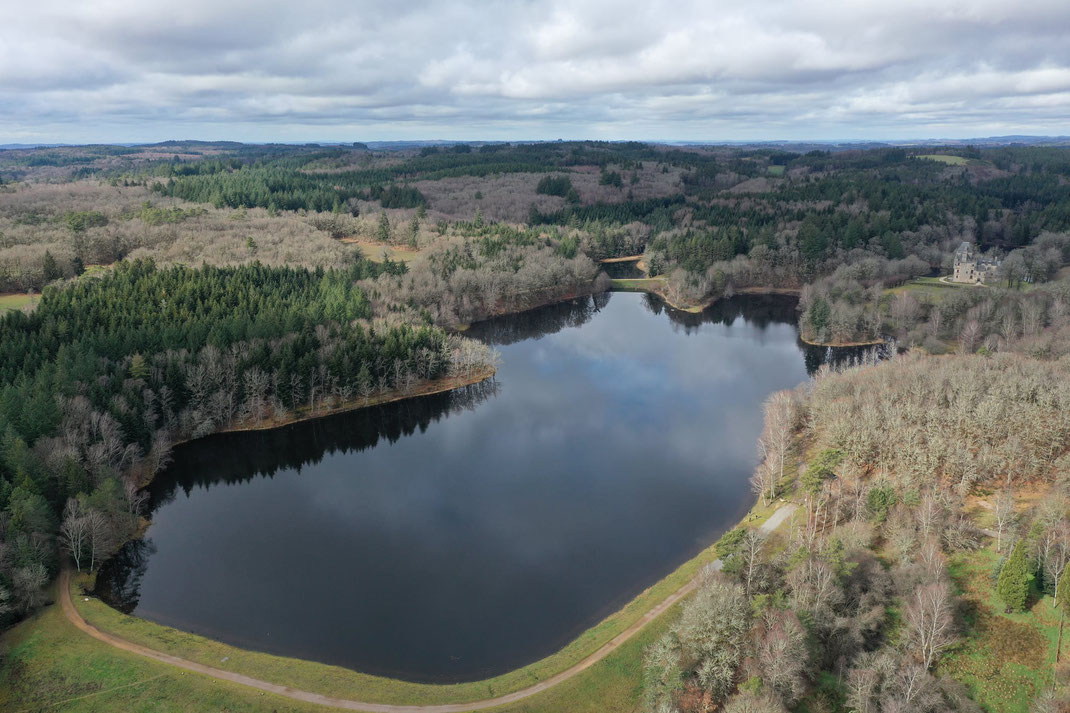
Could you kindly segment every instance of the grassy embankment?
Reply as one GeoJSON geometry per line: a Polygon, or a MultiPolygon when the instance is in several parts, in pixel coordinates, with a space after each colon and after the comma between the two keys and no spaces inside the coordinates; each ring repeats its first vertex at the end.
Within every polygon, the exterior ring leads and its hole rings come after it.
{"type": "MultiPolygon", "coordinates": [[[[8,710],[18,702],[30,711],[61,708],[74,711],[156,710],[250,710],[306,711],[323,709],[180,670],[115,649],[78,631],[54,604],[6,634],[0,642],[8,651],[7,662],[0,674],[0,709],[8,710]]],[[[301,689],[354,700],[408,704],[428,704],[479,700],[522,689],[565,669],[588,656],[694,577],[700,568],[718,557],[713,545],[646,590],[626,606],[584,633],[561,651],[528,666],[485,681],[448,685],[416,684],[359,673],[342,668],[244,650],[119,613],[98,600],[79,595],[84,577],[74,583],[75,604],[82,616],[99,629],[152,648],[201,663],[301,689]]],[[[639,710],[642,649],[675,621],[675,607],[664,614],[606,658],[571,679],[523,701],[496,710],[513,712],[639,710]]],[[[756,528],[776,510],[777,503],[767,507],[757,504],[741,521],[756,528]]]]}

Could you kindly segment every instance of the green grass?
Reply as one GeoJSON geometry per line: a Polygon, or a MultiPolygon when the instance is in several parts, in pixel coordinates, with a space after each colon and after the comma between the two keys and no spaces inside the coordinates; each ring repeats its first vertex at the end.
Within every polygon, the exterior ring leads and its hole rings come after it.
{"type": "Polygon", "coordinates": [[[233,713],[268,711],[302,713],[323,712],[325,708],[302,703],[191,673],[115,649],[80,632],[64,618],[58,606],[50,606],[5,634],[0,643],[4,653],[3,665],[0,669],[0,709],[14,713],[41,711],[75,713],[122,711],[126,713],[157,711],[229,711],[233,713]]]}
{"type": "Polygon", "coordinates": [[[968,159],[959,156],[938,154],[929,154],[925,155],[918,155],[919,158],[932,160],[949,165],[964,166],[969,163],[968,159]]]}
{"type": "Polygon", "coordinates": [[[611,285],[612,289],[623,290],[635,290],[646,291],[660,287],[665,284],[665,278],[660,277],[646,278],[627,278],[611,279],[611,285]]]}
{"type": "Polygon", "coordinates": [[[579,675],[529,699],[491,710],[501,713],[602,713],[639,713],[642,709],[642,658],[644,649],[670,628],[679,616],[679,604],[662,615],[615,652],[579,675]]]}
{"type": "Polygon", "coordinates": [[[976,287],[973,285],[943,282],[939,278],[927,277],[920,277],[908,282],[903,285],[885,290],[885,294],[893,295],[903,293],[908,293],[920,300],[932,303],[940,302],[956,290],[976,287]]]}
{"type": "Polygon", "coordinates": [[[39,299],[40,295],[35,293],[21,294],[0,294],[0,313],[10,310],[20,310],[33,305],[35,301],[39,299]]]}
{"type": "Polygon", "coordinates": [[[950,675],[964,684],[972,697],[987,711],[1006,713],[1028,713],[1030,703],[1038,693],[1051,684],[1060,615],[1051,605],[1051,597],[1041,597],[1035,590],[1030,599],[1030,609],[1021,613],[1007,614],[995,591],[992,576],[1000,557],[991,547],[976,551],[957,554],[949,560],[949,571],[962,596],[965,626],[964,641],[939,664],[939,675],[950,675]]]}
{"type": "Polygon", "coordinates": [[[387,259],[397,262],[412,262],[423,257],[423,251],[405,246],[383,244],[355,239],[343,239],[342,242],[358,246],[363,256],[374,262],[383,262],[387,259]]]}
{"type": "Polygon", "coordinates": [[[783,176],[785,172],[785,166],[781,165],[771,165],[767,167],[767,173],[772,176],[783,176]]]}

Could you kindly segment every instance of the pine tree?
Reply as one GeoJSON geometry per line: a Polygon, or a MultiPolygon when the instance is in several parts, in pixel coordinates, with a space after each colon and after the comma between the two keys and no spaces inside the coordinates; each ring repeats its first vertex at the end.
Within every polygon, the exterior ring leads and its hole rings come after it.
{"type": "Polygon", "coordinates": [[[409,231],[409,245],[414,248],[418,247],[419,225],[419,219],[415,214],[410,222],[409,231]]]}
{"type": "Polygon", "coordinates": [[[385,243],[390,241],[391,232],[389,219],[385,211],[380,213],[377,234],[379,241],[385,243]]]}
{"type": "Polygon", "coordinates": [[[49,283],[61,278],[63,274],[51,252],[46,251],[44,256],[43,267],[43,276],[46,283],[49,283]]]}
{"type": "Polygon", "coordinates": [[[1006,612],[1019,611],[1024,610],[1028,593],[1029,577],[1029,570],[1023,542],[1019,540],[1016,544],[1011,554],[1005,562],[999,574],[997,585],[997,592],[1006,606],[1006,612]]]}
{"type": "Polygon", "coordinates": [[[1070,576],[1064,576],[1070,573],[1064,571],[1062,576],[1060,576],[1056,591],[1056,599],[1064,614],[1070,612],[1070,576]]]}

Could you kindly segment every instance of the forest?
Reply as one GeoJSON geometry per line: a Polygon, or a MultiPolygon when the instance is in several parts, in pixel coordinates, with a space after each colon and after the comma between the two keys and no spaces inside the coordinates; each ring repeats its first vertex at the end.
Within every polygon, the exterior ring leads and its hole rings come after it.
{"type": "Polygon", "coordinates": [[[427,324],[377,318],[358,281],[404,273],[404,264],[359,261],[344,269],[269,268],[256,264],[230,268],[159,268],[150,261],[123,262],[107,275],[48,290],[33,313],[11,312],[0,319],[0,507],[5,522],[0,577],[5,622],[31,611],[42,602],[44,587],[56,571],[60,545],[77,561],[86,555],[91,567],[136,530],[144,499],[139,489],[168,463],[173,444],[230,428],[286,421],[293,414],[313,415],[346,406],[373,403],[384,394],[411,392],[416,386],[448,375],[471,379],[493,369],[493,354],[486,347],[427,324]]]}
{"type": "Polygon", "coordinates": [[[791,496],[802,505],[789,535],[768,536],[747,525],[732,531],[718,542],[724,571],[708,573],[695,598],[686,602],[671,629],[644,651],[645,710],[658,712],[716,710],[755,713],[813,710],[866,712],[1024,710],[1032,699],[1036,713],[1063,710],[1070,700],[1067,670],[1051,660],[1039,666],[1044,688],[1021,682],[1003,661],[985,661],[986,673],[976,674],[976,658],[1008,656],[1019,645],[1036,661],[1047,647],[1032,621],[1053,621],[1055,630],[1070,602],[1070,578],[1063,576],[1070,559],[1070,378],[1065,360],[1038,359],[1020,354],[929,356],[914,352],[841,370],[825,367],[812,382],[769,398],[761,444],[765,457],[751,480],[760,502],[791,496]],[[1027,623],[1003,632],[995,653],[981,623],[1005,614],[1027,623]],[[976,588],[989,589],[999,608],[991,612],[976,588]],[[979,568],[979,584],[963,578],[968,565],[979,568]],[[807,463],[795,477],[795,460],[807,463]]]}

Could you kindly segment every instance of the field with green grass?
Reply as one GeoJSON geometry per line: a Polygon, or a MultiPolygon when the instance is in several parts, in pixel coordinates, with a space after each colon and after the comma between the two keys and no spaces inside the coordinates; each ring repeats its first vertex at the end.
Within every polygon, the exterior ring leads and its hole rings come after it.
{"type": "Polygon", "coordinates": [[[363,256],[374,262],[383,262],[387,259],[397,262],[403,262],[410,263],[422,257],[423,252],[419,249],[396,245],[391,245],[353,238],[345,238],[340,242],[358,246],[363,256]]]}
{"type": "Polygon", "coordinates": [[[40,294],[33,293],[27,294],[16,293],[12,294],[0,294],[0,313],[10,310],[20,310],[33,305],[40,297],[40,294]]]}
{"type": "Polygon", "coordinates": [[[229,711],[233,713],[250,713],[267,710],[283,713],[309,713],[323,711],[322,707],[297,702],[191,673],[113,648],[82,633],[66,620],[58,606],[53,604],[3,636],[4,665],[0,670],[0,710],[22,713],[60,711],[64,713],[164,711],[229,711]]]}
{"type": "Polygon", "coordinates": [[[940,154],[927,154],[925,155],[918,155],[919,158],[931,160],[950,165],[960,166],[964,166],[969,163],[968,159],[959,156],[940,154]]]}
{"type": "Polygon", "coordinates": [[[899,286],[885,290],[885,294],[893,295],[903,293],[910,294],[920,301],[924,301],[932,303],[938,303],[956,290],[962,289],[983,288],[983,286],[946,282],[934,277],[920,277],[899,286]]]}
{"type": "Polygon", "coordinates": [[[619,290],[647,291],[663,287],[665,283],[665,277],[646,278],[620,278],[611,280],[611,288],[619,290]]]}
{"type": "Polygon", "coordinates": [[[786,167],[782,165],[772,165],[767,167],[767,173],[772,176],[783,176],[785,173],[786,167]]]}
{"type": "Polygon", "coordinates": [[[1060,622],[1059,610],[1053,607],[1051,597],[1041,597],[1034,585],[1029,601],[1028,611],[1007,615],[995,591],[993,575],[1001,559],[991,547],[953,556],[949,563],[950,574],[963,599],[964,641],[940,663],[940,674],[952,676],[966,686],[974,699],[988,711],[1004,713],[1028,713],[1030,701],[1051,684],[1060,622]]]}

